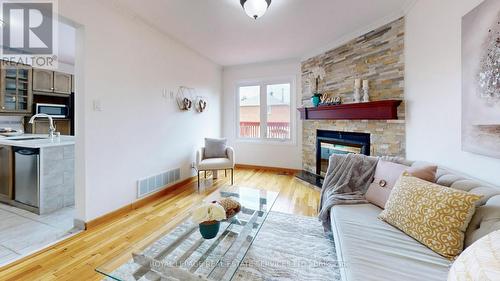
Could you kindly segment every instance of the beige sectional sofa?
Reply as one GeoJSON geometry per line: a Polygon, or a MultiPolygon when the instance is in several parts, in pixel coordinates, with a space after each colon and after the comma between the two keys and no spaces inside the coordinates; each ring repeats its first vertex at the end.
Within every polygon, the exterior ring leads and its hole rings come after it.
{"type": "MultiPolygon", "coordinates": [[[[377,218],[382,209],[372,204],[360,204],[356,205],[336,205],[331,210],[331,219],[336,251],[343,281],[379,280],[390,281],[445,281],[447,277],[451,261],[437,254],[396,228],[377,218]]],[[[468,246],[483,236],[495,230],[500,229],[500,189],[459,175],[442,168],[438,168],[436,183],[441,185],[463,190],[484,196],[478,206],[466,232],[465,245],[468,246]]],[[[411,166],[429,165],[428,163],[407,161],[399,158],[391,158],[392,161],[411,166]]]]}

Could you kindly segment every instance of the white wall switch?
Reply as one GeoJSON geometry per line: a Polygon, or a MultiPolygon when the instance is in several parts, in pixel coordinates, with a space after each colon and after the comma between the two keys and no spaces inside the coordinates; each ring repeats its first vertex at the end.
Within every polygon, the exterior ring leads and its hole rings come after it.
{"type": "Polygon", "coordinates": [[[102,107],[101,101],[99,100],[93,100],[93,110],[99,112],[103,110],[102,107]]]}

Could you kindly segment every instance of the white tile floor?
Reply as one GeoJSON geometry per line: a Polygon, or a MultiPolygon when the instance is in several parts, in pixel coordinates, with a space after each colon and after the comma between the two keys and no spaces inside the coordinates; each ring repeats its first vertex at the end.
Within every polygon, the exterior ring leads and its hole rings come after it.
{"type": "Polygon", "coordinates": [[[6,264],[32,252],[40,249],[75,233],[80,230],[73,229],[74,207],[68,207],[46,215],[39,215],[14,207],[0,203],[0,266],[6,264]]]}

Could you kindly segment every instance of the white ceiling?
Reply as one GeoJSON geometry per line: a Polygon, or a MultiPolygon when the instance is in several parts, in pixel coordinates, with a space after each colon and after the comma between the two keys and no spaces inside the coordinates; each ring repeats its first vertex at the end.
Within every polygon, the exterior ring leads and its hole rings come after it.
{"type": "Polygon", "coordinates": [[[358,32],[366,32],[369,27],[400,16],[414,0],[273,0],[268,12],[261,19],[255,20],[248,17],[241,8],[240,0],[150,0],[146,1],[128,0],[115,0],[115,4],[121,6],[155,27],[215,62],[224,66],[298,58],[313,54],[327,47],[333,47],[334,43],[358,32]]]}

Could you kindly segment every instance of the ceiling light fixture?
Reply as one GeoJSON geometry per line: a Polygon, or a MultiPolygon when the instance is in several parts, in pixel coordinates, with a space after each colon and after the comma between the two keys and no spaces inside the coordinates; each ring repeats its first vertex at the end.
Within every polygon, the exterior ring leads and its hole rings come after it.
{"type": "Polygon", "coordinates": [[[271,0],[240,0],[240,2],[243,8],[248,16],[254,19],[257,19],[261,17],[265,14],[271,3],[271,0]]]}

